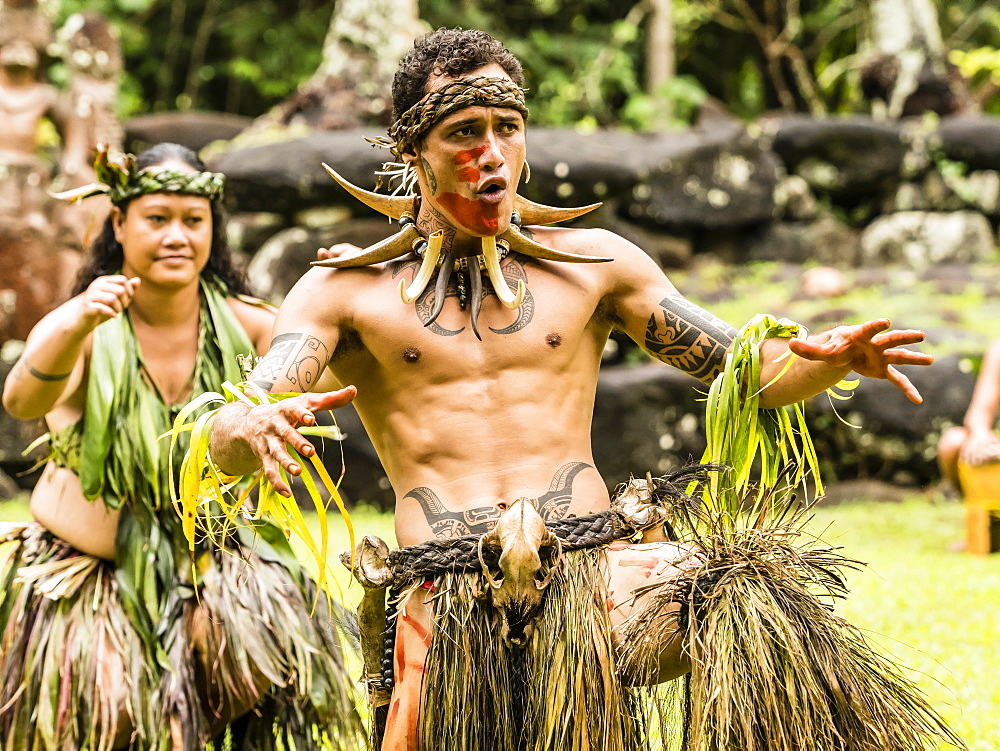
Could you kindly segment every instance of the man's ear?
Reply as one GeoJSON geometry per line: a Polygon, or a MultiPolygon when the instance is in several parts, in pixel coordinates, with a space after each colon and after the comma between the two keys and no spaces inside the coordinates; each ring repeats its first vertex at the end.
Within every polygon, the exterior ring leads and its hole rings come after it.
{"type": "Polygon", "coordinates": [[[124,234],[124,229],[125,213],[117,206],[112,206],[111,213],[111,218],[115,238],[121,245],[124,234]]]}
{"type": "Polygon", "coordinates": [[[412,146],[401,153],[401,157],[404,163],[414,168],[420,163],[418,146],[412,146]]]}

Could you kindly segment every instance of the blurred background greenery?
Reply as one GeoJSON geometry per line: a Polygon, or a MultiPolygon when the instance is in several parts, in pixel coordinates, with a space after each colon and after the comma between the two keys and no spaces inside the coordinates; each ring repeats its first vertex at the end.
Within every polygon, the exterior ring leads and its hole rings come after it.
{"type": "MultiPolygon", "coordinates": [[[[641,129],[686,124],[706,96],[720,100],[728,110],[749,121],[777,107],[818,113],[858,111],[862,106],[859,53],[866,32],[868,0],[799,0],[782,4],[783,18],[769,30],[769,13],[779,4],[757,0],[670,0],[676,75],[653,98],[644,83],[649,46],[645,29],[658,0],[418,0],[419,15],[432,29],[441,26],[482,28],[501,39],[525,63],[529,102],[536,123],[553,126],[596,126],[641,129]]],[[[48,0],[60,24],[74,12],[89,10],[104,14],[121,29],[125,63],[120,113],[123,117],[163,110],[203,109],[256,116],[292,93],[320,64],[324,38],[338,3],[325,0],[48,0]]],[[[951,59],[969,80],[985,111],[1000,115],[1000,6],[981,0],[935,0],[942,37],[951,59]]],[[[58,67],[50,75],[59,81],[58,67]]]]}

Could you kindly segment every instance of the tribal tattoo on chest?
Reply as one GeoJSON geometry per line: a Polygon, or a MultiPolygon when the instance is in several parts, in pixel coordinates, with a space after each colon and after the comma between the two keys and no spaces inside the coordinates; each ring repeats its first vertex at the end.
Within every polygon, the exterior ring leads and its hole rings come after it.
{"type": "MultiPolygon", "coordinates": [[[[459,512],[449,510],[431,488],[422,486],[409,491],[403,498],[412,498],[418,502],[436,538],[449,538],[475,534],[485,534],[491,530],[503,512],[495,506],[483,506],[459,512]]],[[[560,467],[553,476],[548,491],[533,500],[540,515],[547,521],[567,518],[571,504],[573,483],[578,473],[593,466],[582,462],[571,462],[560,467]]]]}
{"type": "Polygon", "coordinates": [[[653,313],[649,318],[645,339],[645,348],[655,357],[705,382],[712,380],[723,368],[726,351],[738,332],[720,319],[679,296],[669,296],[660,301],[661,310],[653,313]]]}
{"type": "Polygon", "coordinates": [[[270,391],[276,383],[287,381],[291,384],[290,390],[305,392],[310,391],[323,372],[329,362],[330,356],[328,349],[319,339],[304,333],[286,333],[275,337],[268,352],[258,363],[251,374],[249,380],[266,391],[270,391]]]}
{"type": "MultiPolygon", "coordinates": [[[[434,287],[428,287],[416,301],[415,306],[418,318],[428,331],[441,336],[455,336],[466,330],[465,326],[459,329],[448,329],[431,320],[436,304],[437,293],[434,287]]],[[[535,309],[534,300],[529,289],[527,289],[524,298],[517,310],[518,315],[514,322],[503,328],[489,328],[494,333],[500,335],[512,334],[525,328],[533,320],[535,309]]],[[[523,280],[527,286],[527,277],[524,260],[509,256],[500,263],[505,280],[515,288],[518,280],[523,280]]],[[[392,264],[392,278],[409,269],[416,275],[420,265],[420,259],[415,259],[392,264]]],[[[446,298],[459,298],[459,294],[454,278],[448,283],[445,293],[446,298]]],[[[481,295],[484,300],[491,292],[490,286],[484,283],[481,295]]]]}

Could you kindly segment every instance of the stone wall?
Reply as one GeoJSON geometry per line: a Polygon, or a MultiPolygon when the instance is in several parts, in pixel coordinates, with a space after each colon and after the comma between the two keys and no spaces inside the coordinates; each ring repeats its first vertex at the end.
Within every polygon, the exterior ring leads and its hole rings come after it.
{"type": "MultiPolygon", "coordinates": [[[[580,222],[614,230],[643,248],[665,268],[679,268],[708,253],[737,265],[756,259],[857,269],[894,266],[928,274],[940,265],[953,266],[995,260],[1000,212],[1000,117],[971,116],[892,123],[857,117],[820,120],[799,116],[775,118],[747,125],[724,120],[690,132],[651,135],[531,128],[527,137],[531,179],[520,191],[531,199],[556,205],[581,205],[601,200],[603,207],[580,222]]],[[[366,246],[392,233],[393,227],[344,193],[321,168],[325,161],[358,186],[373,188],[372,174],[387,154],[364,141],[364,130],[312,134],[279,143],[239,149],[216,155],[211,166],[227,174],[231,240],[249,258],[252,281],[261,294],[279,303],[320,247],[342,241],[366,246]]],[[[838,403],[840,417],[865,429],[853,429],[836,417],[826,397],[815,397],[807,407],[816,440],[833,478],[873,477],[908,484],[922,484],[935,480],[933,444],[943,426],[960,422],[975,382],[966,359],[955,355],[911,374],[927,401],[916,409],[884,382],[866,382],[850,402],[838,403]]],[[[646,471],[665,471],[699,455],[703,447],[702,405],[692,378],[660,365],[607,364],[600,378],[594,425],[595,460],[611,485],[646,471]]],[[[392,494],[357,417],[346,413],[347,495],[388,504],[392,494]]],[[[943,323],[940,341],[960,337],[943,323]]],[[[156,138],[172,137],[157,120],[156,138]]],[[[193,136],[179,131],[173,139],[188,143],[193,136]]]]}

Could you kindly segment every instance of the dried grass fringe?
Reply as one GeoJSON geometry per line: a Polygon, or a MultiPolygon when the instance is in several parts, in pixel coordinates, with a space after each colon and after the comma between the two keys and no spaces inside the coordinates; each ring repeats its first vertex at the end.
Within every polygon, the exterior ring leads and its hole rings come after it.
{"type": "Polygon", "coordinates": [[[654,629],[663,629],[663,615],[669,603],[684,603],[671,620],[685,631],[686,647],[693,669],[685,682],[683,748],[687,751],[910,751],[939,748],[941,740],[963,749],[964,745],[895,664],[871,647],[862,632],[833,612],[833,601],[847,594],[844,571],[864,566],[803,533],[808,509],[796,509],[792,497],[776,504],[770,493],[744,508],[744,518],[758,521],[736,531],[726,514],[702,516],[693,543],[704,563],[648,593],[651,601],[623,630],[623,641],[633,644],[654,629]]]}
{"type": "Polygon", "coordinates": [[[633,749],[667,749],[680,724],[674,684],[651,688],[628,687],[619,677],[607,608],[607,586],[599,566],[600,548],[568,552],[566,568],[553,579],[528,649],[509,649],[500,638],[494,609],[476,598],[479,574],[444,574],[434,581],[434,620],[423,690],[419,748],[440,748],[452,751],[629,751],[633,749]]]}
{"type": "Polygon", "coordinates": [[[727,515],[698,511],[698,518],[677,520],[701,565],[685,568],[679,577],[636,592],[647,603],[622,626],[617,654],[612,645],[605,579],[599,565],[601,548],[569,552],[566,567],[551,584],[528,649],[510,649],[500,640],[495,611],[477,598],[479,573],[441,575],[434,582],[434,619],[422,700],[419,748],[464,751],[634,750],[697,751],[920,751],[940,748],[940,742],[966,747],[893,662],[871,647],[861,631],[834,613],[832,601],[847,594],[844,572],[863,566],[803,532],[809,510],[798,508],[793,498],[748,493],[738,526],[727,515]],[[655,686],[654,646],[681,628],[693,671],[682,679],[655,686]]]}
{"type": "Polygon", "coordinates": [[[152,648],[143,642],[122,605],[112,564],[77,552],[33,523],[7,539],[15,544],[5,566],[0,567],[0,624],[3,628],[0,695],[0,747],[6,749],[110,751],[120,719],[136,729],[130,748],[152,751],[171,750],[170,721],[182,734],[184,748],[201,749],[210,743],[209,722],[196,688],[198,675],[210,672],[218,703],[255,704],[255,709],[220,732],[228,748],[262,751],[363,748],[364,736],[336,622],[310,584],[305,587],[283,566],[248,553],[247,561],[230,551],[208,555],[198,601],[189,595],[170,595],[152,648]],[[188,637],[196,610],[203,615],[211,666],[200,665],[188,637]],[[253,677],[264,675],[273,685],[263,696],[255,693],[253,677]],[[320,603],[310,618],[313,601],[320,603]]]}

